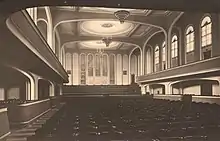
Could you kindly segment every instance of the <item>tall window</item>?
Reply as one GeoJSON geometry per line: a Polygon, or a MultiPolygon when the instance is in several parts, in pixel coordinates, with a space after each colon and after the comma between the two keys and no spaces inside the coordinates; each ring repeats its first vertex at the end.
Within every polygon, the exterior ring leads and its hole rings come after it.
{"type": "Polygon", "coordinates": [[[108,65],[107,60],[108,56],[106,54],[101,57],[103,57],[102,62],[102,75],[104,76],[108,76],[108,65]]]}
{"type": "Polygon", "coordinates": [[[112,53],[109,58],[109,60],[110,66],[109,64],[110,68],[110,84],[115,84],[115,57],[112,53]]]}
{"type": "Polygon", "coordinates": [[[185,35],[186,41],[186,47],[185,45],[186,49],[186,63],[188,63],[193,62],[194,58],[194,45],[195,47],[194,38],[194,28],[191,26],[189,26],[186,31],[185,35]]]}
{"type": "Polygon", "coordinates": [[[205,16],[207,17],[203,18],[201,25],[201,55],[202,59],[207,59],[212,57],[212,52],[211,54],[212,50],[212,25],[211,18],[209,16],[205,16]]]}
{"type": "Polygon", "coordinates": [[[94,55],[90,54],[88,56],[88,76],[93,76],[93,56],[94,55]]]}
{"type": "Polygon", "coordinates": [[[176,35],[175,34],[172,38],[171,51],[171,63],[172,67],[178,66],[178,39],[176,35]]]}
{"type": "Polygon", "coordinates": [[[86,55],[85,54],[81,54],[80,56],[80,60],[81,74],[81,84],[84,84],[82,85],[86,84],[86,55]]]}
{"type": "Polygon", "coordinates": [[[95,57],[95,76],[101,76],[101,61],[100,63],[101,60],[100,55],[96,54],[95,57]]]}
{"type": "Polygon", "coordinates": [[[155,67],[155,72],[159,71],[159,46],[156,46],[155,49],[155,54],[154,59],[155,57],[154,61],[155,67]]]}
{"type": "Polygon", "coordinates": [[[162,70],[165,70],[166,68],[166,42],[164,41],[162,45],[162,70]]]}

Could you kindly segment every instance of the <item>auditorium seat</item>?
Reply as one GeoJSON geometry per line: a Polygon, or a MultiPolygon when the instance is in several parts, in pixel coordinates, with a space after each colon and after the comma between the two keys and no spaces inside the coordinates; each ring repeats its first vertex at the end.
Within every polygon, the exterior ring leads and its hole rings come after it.
{"type": "Polygon", "coordinates": [[[82,141],[88,140],[93,141],[101,140],[102,141],[127,141],[131,140],[144,141],[210,141],[215,141],[215,138],[219,138],[220,124],[219,114],[215,114],[220,110],[220,106],[212,104],[193,103],[191,109],[186,110],[182,110],[183,102],[175,102],[167,100],[158,100],[150,98],[136,97],[130,98],[118,97],[113,99],[110,97],[104,97],[102,98],[86,98],[82,99],[78,98],[73,98],[72,100],[68,101],[64,108],[55,114],[51,119],[46,121],[44,125],[36,131],[34,137],[35,141],[51,141],[53,140],[58,141],[62,140],[69,141],[75,140],[82,141]],[[109,104],[99,105],[100,102],[109,104]],[[199,108],[200,106],[204,109],[199,108]]]}

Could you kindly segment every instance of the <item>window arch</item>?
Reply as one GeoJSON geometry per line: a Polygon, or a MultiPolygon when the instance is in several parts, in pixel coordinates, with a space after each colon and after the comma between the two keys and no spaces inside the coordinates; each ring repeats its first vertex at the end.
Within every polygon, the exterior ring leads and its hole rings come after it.
{"type": "Polygon", "coordinates": [[[154,61],[155,67],[155,71],[158,71],[159,69],[159,47],[158,44],[155,48],[154,53],[154,61]]]}
{"type": "Polygon", "coordinates": [[[81,55],[80,53],[80,77],[81,85],[85,85],[86,83],[86,54],[82,53],[81,55]]]}
{"type": "Polygon", "coordinates": [[[193,26],[189,26],[186,31],[185,35],[186,41],[186,51],[187,53],[190,52],[194,51],[194,30],[193,26]]]}
{"type": "Polygon", "coordinates": [[[189,63],[194,61],[194,57],[195,41],[195,37],[194,30],[193,26],[189,26],[186,30],[185,35],[185,54],[186,52],[185,61],[187,63],[189,63]]]}
{"type": "Polygon", "coordinates": [[[88,66],[88,74],[89,78],[91,76],[93,76],[94,60],[93,57],[94,59],[93,54],[88,54],[88,62],[87,60],[88,66]]]}
{"type": "Polygon", "coordinates": [[[108,76],[108,56],[109,55],[106,54],[102,55],[102,76],[108,76]]]}
{"type": "Polygon", "coordinates": [[[171,52],[171,66],[174,67],[178,66],[178,39],[177,35],[175,35],[172,37],[171,52]]]}
{"type": "Polygon", "coordinates": [[[166,68],[166,44],[165,40],[162,44],[162,69],[165,70],[166,68]]]}
{"type": "Polygon", "coordinates": [[[101,59],[99,54],[96,54],[95,57],[95,76],[101,76],[101,59]]]}
{"type": "Polygon", "coordinates": [[[210,17],[209,16],[205,16],[207,17],[204,17],[201,23],[201,49],[202,47],[201,51],[202,55],[201,53],[202,59],[206,59],[211,58],[212,54],[211,56],[212,44],[212,22],[210,17]]]}
{"type": "Polygon", "coordinates": [[[113,54],[112,53],[109,57],[109,62],[110,66],[109,64],[110,67],[109,72],[110,70],[109,76],[110,74],[109,78],[110,76],[110,84],[115,84],[115,55],[113,54]]]}
{"type": "Polygon", "coordinates": [[[173,58],[178,57],[178,38],[175,34],[172,38],[171,52],[171,57],[173,58]]]}

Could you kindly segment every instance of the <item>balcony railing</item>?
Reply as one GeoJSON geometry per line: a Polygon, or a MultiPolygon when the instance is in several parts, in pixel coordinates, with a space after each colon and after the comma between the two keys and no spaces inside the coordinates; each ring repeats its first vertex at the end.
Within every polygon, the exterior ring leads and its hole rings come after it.
{"type": "Polygon", "coordinates": [[[152,73],[150,74],[137,77],[137,82],[140,83],[147,83],[154,82],[158,81],[171,79],[181,77],[194,75],[207,73],[211,72],[215,72],[220,70],[220,56],[216,57],[214,57],[209,59],[203,60],[198,61],[193,63],[187,64],[173,68],[172,68],[158,72],[152,73]]]}

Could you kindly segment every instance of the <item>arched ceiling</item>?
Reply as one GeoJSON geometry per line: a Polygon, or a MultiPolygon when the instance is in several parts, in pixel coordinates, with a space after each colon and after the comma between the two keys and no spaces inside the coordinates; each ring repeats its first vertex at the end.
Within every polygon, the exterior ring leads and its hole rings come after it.
{"type": "Polygon", "coordinates": [[[53,19],[54,29],[56,29],[59,33],[62,45],[68,45],[68,49],[69,48],[87,49],[96,49],[102,45],[106,49],[117,50],[117,51],[121,49],[126,50],[127,46],[127,50],[131,50],[131,47],[140,46],[144,44],[150,34],[159,30],[165,31],[169,28],[168,26],[178,16],[180,12],[162,11],[157,10],[137,9],[118,9],[114,8],[92,7],[85,7],[63,6],[57,6],[55,7],[50,7],[53,19]],[[119,21],[114,15],[114,11],[115,12],[119,10],[126,10],[130,12],[130,15],[126,21],[122,25],[119,21]],[[113,40],[108,49],[105,45],[101,40],[104,37],[111,37],[113,40]],[[74,45],[69,45],[70,42],[78,42],[74,45]],[[123,45],[125,44],[131,44],[129,45],[123,45]],[[68,39],[65,37],[68,36],[68,39]]]}

